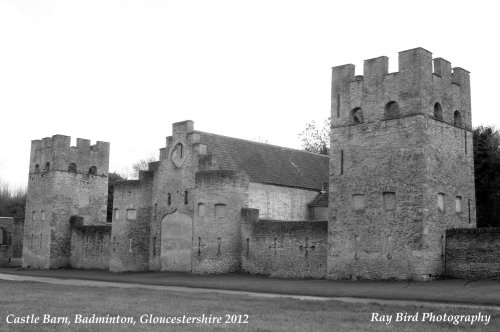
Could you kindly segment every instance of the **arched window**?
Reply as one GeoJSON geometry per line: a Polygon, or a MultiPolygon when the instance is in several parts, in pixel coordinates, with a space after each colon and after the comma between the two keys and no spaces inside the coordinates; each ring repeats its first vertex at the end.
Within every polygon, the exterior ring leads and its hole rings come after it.
{"type": "Polygon", "coordinates": [[[441,105],[439,102],[436,102],[434,105],[434,117],[437,119],[442,121],[443,119],[443,113],[441,105]]]}
{"type": "Polygon", "coordinates": [[[399,117],[400,110],[399,107],[398,103],[394,101],[390,101],[392,102],[387,103],[385,109],[385,118],[388,119],[393,119],[399,117]]]}
{"type": "Polygon", "coordinates": [[[91,175],[97,175],[97,170],[96,166],[91,166],[89,169],[89,170],[88,174],[91,175]]]}
{"type": "Polygon", "coordinates": [[[363,114],[362,109],[358,107],[359,108],[354,108],[351,112],[351,119],[352,123],[357,124],[363,123],[363,114]]]}
{"type": "Polygon", "coordinates": [[[68,167],[68,172],[75,173],[76,175],[77,171],[77,167],[75,163],[70,163],[68,167]]]}
{"type": "Polygon", "coordinates": [[[462,118],[461,114],[457,109],[454,113],[454,125],[457,126],[461,127],[462,125],[462,118]]]}
{"type": "Polygon", "coordinates": [[[36,164],[34,170],[34,172],[35,174],[40,173],[40,168],[39,164],[36,164]]]}
{"type": "Polygon", "coordinates": [[[12,238],[10,232],[9,232],[3,228],[0,228],[0,245],[12,245],[12,238]]]}
{"type": "Polygon", "coordinates": [[[44,171],[46,172],[50,170],[50,163],[48,162],[45,163],[45,167],[44,171]]]}

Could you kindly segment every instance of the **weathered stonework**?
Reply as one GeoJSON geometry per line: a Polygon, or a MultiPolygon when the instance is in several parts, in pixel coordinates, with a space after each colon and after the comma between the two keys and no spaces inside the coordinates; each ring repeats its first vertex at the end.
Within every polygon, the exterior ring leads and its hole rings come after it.
{"type": "Polygon", "coordinates": [[[106,222],[106,214],[109,156],[109,143],[99,142],[90,147],[90,140],[78,139],[76,147],[70,147],[70,136],[57,135],[32,142],[30,162],[25,224],[24,230],[23,267],[54,268],[69,266],[71,234],[70,216],[82,216],[84,225],[102,224],[106,222]]]}
{"type": "Polygon", "coordinates": [[[434,58],[435,69],[433,74],[431,53],[421,48],[399,53],[399,72],[388,74],[388,58],[382,57],[364,61],[364,76],[354,76],[354,65],[347,65],[333,68],[332,89],[332,124],[330,176],[330,203],[328,277],[334,279],[357,278],[383,279],[387,278],[406,279],[429,279],[443,274],[445,230],[451,227],[475,227],[475,207],[470,106],[470,89],[468,72],[460,68],[454,68],[453,73],[448,61],[434,58]],[[438,194],[443,194],[443,211],[438,210],[438,194]],[[461,199],[461,212],[455,212],[455,200],[461,199]],[[455,123],[454,111],[461,112],[461,123],[455,123]]]}
{"type": "MultiPolygon", "coordinates": [[[[100,142],[91,147],[88,140],[77,139],[77,147],[70,147],[70,137],[58,135],[32,143],[22,266],[42,268],[70,267],[109,269],[114,272],[131,271],[177,271],[197,273],[223,273],[236,271],[282,277],[349,279],[430,279],[446,274],[464,276],[463,267],[469,258],[475,260],[475,254],[464,254],[455,250],[457,233],[451,233],[448,245],[445,232],[452,228],[476,228],[469,73],[462,68],[451,68],[450,63],[421,48],[400,52],[398,73],[388,73],[388,57],[365,60],[363,76],[354,76],[354,65],[334,66],[332,75],[331,152],[326,156],[194,130],[193,120],[175,123],[157,162],[150,163],[147,171],[140,172],[138,180],[120,182],[115,186],[112,224],[106,222],[106,205],[109,144],[100,142]],[[450,257],[453,263],[445,265],[445,257],[450,257]]],[[[480,247],[474,238],[467,238],[473,251],[480,247]]],[[[476,266],[488,267],[495,261],[489,258],[476,266]]]]}
{"type": "Polygon", "coordinates": [[[446,231],[446,271],[445,276],[454,278],[471,279],[500,279],[500,228],[481,228],[479,229],[450,229],[446,231]]]}
{"type": "Polygon", "coordinates": [[[0,266],[21,266],[22,250],[22,245],[24,221],[22,218],[6,217],[0,217],[0,266]]]}
{"type": "Polygon", "coordinates": [[[259,220],[259,211],[255,209],[242,209],[241,214],[242,218],[241,251],[241,260],[242,270],[254,274],[261,274],[275,277],[296,278],[326,278],[327,236],[327,221],[285,221],[259,220]]]}

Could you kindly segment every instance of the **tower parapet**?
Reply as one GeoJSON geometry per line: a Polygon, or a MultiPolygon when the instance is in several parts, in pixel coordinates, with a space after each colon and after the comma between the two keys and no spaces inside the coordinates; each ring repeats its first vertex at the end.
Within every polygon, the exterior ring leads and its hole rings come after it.
{"type": "Polygon", "coordinates": [[[470,79],[468,70],[458,67],[452,67],[450,62],[442,58],[432,59],[432,53],[422,48],[417,48],[399,52],[398,72],[388,73],[389,61],[387,56],[382,56],[364,61],[363,76],[355,76],[355,66],[351,64],[339,66],[332,68],[332,91],[331,108],[332,126],[336,127],[367,122],[381,121],[416,115],[424,115],[455,126],[471,130],[471,124],[470,79]]]}
{"type": "Polygon", "coordinates": [[[76,146],[71,146],[71,137],[63,135],[54,135],[54,136],[32,141],[29,173],[34,174],[49,171],[61,171],[65,172],[70,171],[74,173],[100,175],[107,176],[109,169],[109,142],[97,141],[95,145],[91,145],[88,139],[77,138],[77,142],[76,146]]]}

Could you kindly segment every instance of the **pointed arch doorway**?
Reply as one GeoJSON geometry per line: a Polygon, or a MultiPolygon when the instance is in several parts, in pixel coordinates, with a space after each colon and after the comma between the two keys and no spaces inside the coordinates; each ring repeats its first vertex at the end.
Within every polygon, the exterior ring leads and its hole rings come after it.
{"type": "Polygon", "coordinates": [[[162,271],[174,271],[191,272],[192,229],[192,219],[189,215],[175,211],[175,212],[164,216],[161,223],[161,247],[160,262],[162,271]]]}

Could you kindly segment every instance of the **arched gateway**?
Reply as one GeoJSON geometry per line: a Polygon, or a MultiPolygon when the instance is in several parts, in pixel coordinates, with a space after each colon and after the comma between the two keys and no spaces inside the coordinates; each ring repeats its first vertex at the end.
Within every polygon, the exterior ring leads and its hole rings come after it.
{"type": "Polygon", "coordinates": [[[163,217],[161,225],[161,271],[176,271],[191,272],[191,260],[192,238],[192,218],[188,215],[177,211],[163,217]]]}

